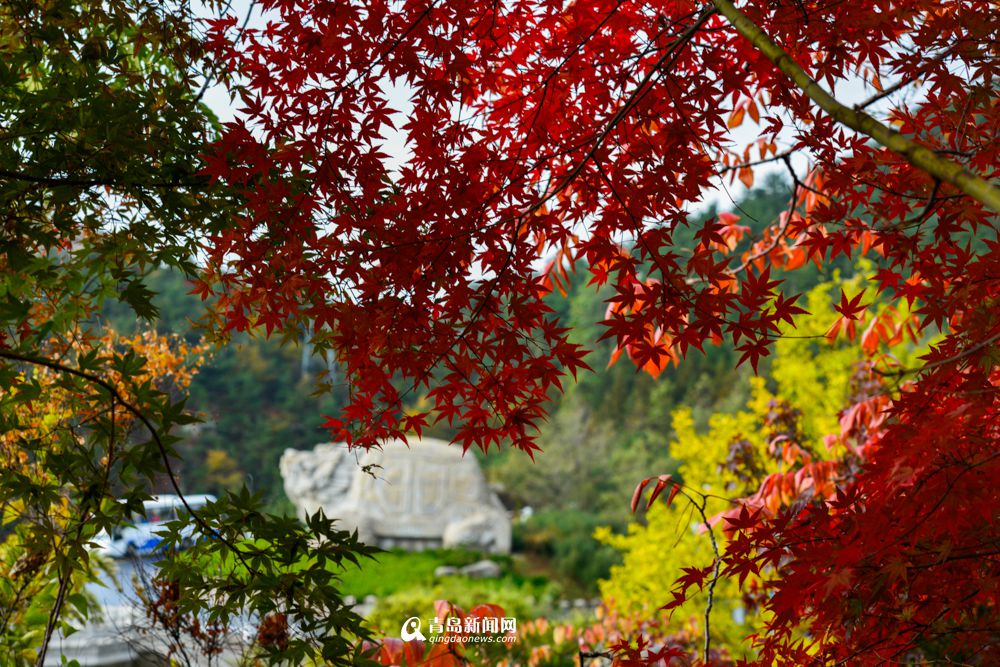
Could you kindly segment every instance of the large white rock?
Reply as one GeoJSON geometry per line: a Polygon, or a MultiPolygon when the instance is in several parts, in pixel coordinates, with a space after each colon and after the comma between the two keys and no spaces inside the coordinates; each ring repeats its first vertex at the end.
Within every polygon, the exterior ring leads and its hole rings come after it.
{"type": "Polygon", "coordinates": [[[362,541],[385,548],[398,547],[414,549],[463,546],[498,553],[509,553],[511,544],[510,516],[488,485],[476,459],[472,455],[464,456],[461,449],[435,439],[411,440],[409,447],[401,441],[388,442],[381,449],[349,451],[344,444],[322,444],[309,451],[287,449],[281,458],[280,467],[286,493],[302,517],[321,509],[343,527],[357,530],[362,541]]]}

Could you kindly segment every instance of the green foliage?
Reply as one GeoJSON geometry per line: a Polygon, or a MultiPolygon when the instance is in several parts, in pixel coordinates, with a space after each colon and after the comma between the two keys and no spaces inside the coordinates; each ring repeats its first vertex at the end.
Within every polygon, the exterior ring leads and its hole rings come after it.
{"type": "Polygon", "coordinates": [[[620,555],[616,550],[593,539],[594,530],[606,523],[600,518],[590,513],[571,509],[556,509],[543,511],[514,526],[516,545],[528,552],[544,556],[550,560],[552,572],[564,581],[575,582],[582,587],[582,593],[589,595],[596,592],[596,581],[608,576],[612,566],[620,562],[620,555]]]}
{"type": "MultiPolygon", "coordinates": [[[[215,119],[200,100],[204,86],[215,81],[214,65],[203,57],[193,6],[187,0],[88,2],[70,0],[16,1],[0,3],[0,208],[4,213],[0,258],[0,662],[4,664],[41,663],[53,632],[70,630],[93,610],[81,587],[94,576],[88,546],[100,530],[109,531],[139,513],[151,492],[174,488],[181,432],[193,427],[183,399],[195,361],[177,350],[193,348],[144,336],[159,314],[148,274],[163,265],[179,276],[192,276],[204,236],[227,228],[238,200],[200,175],[200,155],[216,133],[215,119]],[[100,316],[113,303],[134,337],[108,333],[100,316]]],[[[361,635],[359,619],[343,606],[327,563],[345,564],[368,552],[350,535],[315,517],[304,528],[297,521],[262,514],[248,495],[229,496],[197,520],[202,540],[192,554],[163,563],[163,572],[182,585],[187,610],[210,610],[222,618],[250,617],[266,623],[271,609],[294,615],[297,627],[324,637],[296,636],[287,640],[290,656],[313,655],[333,665],[355,661],[354,637],[361,635]],[[187,566],[206,551],[222,555],[229,572],[197,572],[187,566]],[[263,539],[267,547],[248,549],[243,531],[263,539]]],[[[235,483],[233,467],[221,459],[216,475],[219,487],[235,483]]],[[[257,644],[269,662],[286,660],[274,644],[257,644]]],[[[197,7],[218,10],[224,3],[211,0],[197,7]]]]}
{"type": "Polygon", "coordinates": [[[368,620],[373,631],[388,636],[398,636],[402,622],[411,617],[427,618],[434,616],[434,601],[446,600],[465,609],[484,603],[496,604],[504,608],[508,615],[523,619],[534,618],[550,608],[553,596],[549,587],[542,582],[510,578],[492,579],[469,579],[459,576],[443,577],[430,585],[414,586],[380,599],[368,620]]]}
{"type": "Polygon", "coordinates": [[[557,591],[553,585],[543,577],[527,577],[519,574],[517,565],[511,557],[494,554],[485,555],[474,551],[447,549],[434,549],[417,552],[394,550],[375,554],[372,559],[361,561],[359,568],[350,568],[342,573],[339,589],[342,594],[352,596],[360,601],[371,594],[378,598],[374,612],[367,617],[367,622],[376,634],[395,636],[404,620],[413,616],[423,618],[433,615],[435,600],[447,600],[466,608],[487,602],[514,610],[524,619],[534,617],[548,608],[557,591]],[[460,567],[471,564],[487,557],[501,566],[501,576],[495,579],[471,579],[459,574],[435,577],[435,570],[441,566],[460,567]]]}
{"type": "MultiPolygon", "coordinates": [[[[601,419],[579,394],[571,390],[560,404],[557,412],[542,433],[546,447],[532,460],[524,456],[514,456],[495,469],[494,478],[515,495],[518,503],[537,508],[558,508],[590,513],[609,512],[618,519],[624,520],[627,507],[614,512],[615,499],[621,497],[621,490],[651,465],[655,458],[651,448],[638,438],[624,442],[607,421],[601,419]]],[[[650,414],[655,413],[655,406],[648,406],[650,414]]]]}
{"type": "Polygon", "coordinates": [[[212,535],[204,537],[187,551],[179,551],[186,539],[183,532],[184,520],[169,522],[164,547],[171,556],[162,563],[158,577],[180,590],[177,602],[179,611],[227,627],[238,618],[248,616],[259,621],[258,639],[253,650],[270,663],[299,664],[308,659],[331,665],[351,665],[356,663],[355,647],[369,635],[360,616],[345,602],[340,583],[341,574],[346,568],[359,566],[361,558],[369,558],[377,551],[358,542],[356,534],[336,529],[334,521],[318,513],[306,519],[304,525],[293,517],[264,514],[260,509],[260,499],[244,491],[199,510],[199,520],[215,528],[212,535]]]}
{"type": "MultiPolygon", "coordinates": [[[[5,535],[0,546],[0,568],[7,575],[0,580],[0,664],[12,667],[34,665],[36,658],[36,648],[43,639],[50,611],[55,604],[59,591],[58,581],[44,575],[51,554],[42,545],[30,544],[31,534],[27,525],[21,524],[5,535]]],[[[61,629],[68,630],[95,613],[93,601],[83,588],[85,584],[96,576],[88,572],[75,580],[66,595],[66,610],[60,621],[61,629]]]]}
{"type": "Polygon", "coordinates": [[[143,276],[161,262],[190,273],[199,234],[227,223],[230,205],[220,191],[195,175],[198,151],[215,130],[197,94],[202,66],[200,43],[191,30],[193,18],[188,2],[151,3],[138,0],[104,3],[51,0],[44,2],[5,2],[0,7],[0,208],[5,212],[0,250],[0,467],[0,550],[5,566],[0,641],[9,653],[0,657],[3,664],[16,664],[46,645],[54,629],[87,615],[88,604],[78,591],[92,575],[86,545],[96,532],[122,522],[128,510],[136,510],[167,464],[176,440],[171,431],[189,421],[164,378],[151,376],[145,354],[129,344],[108,339],[91,318],[106,300],[119,301],[139,319],[156,316],[143,276]]]}
{"type": "MultiPolygon", "coordinates": [[[[484,556],[473,551],[433,549],[419,552],[396,550],[380,552],[371,559],[364,561],[359,568],[344,572],[341,589],[344,594],[353,596],[359,600],[368,595],[383,597],[411,587],[432,585],[436,579],[434,575],[435,569],[442,566],[461,567],[480,560],[484,556]]],[[[492,555],[488,557],[501,565],[509,575],[513,567],[509,557],[492,555]]]]}
{"type": "Polygon", "coordinates": [[[321,427],[325,414],[333,414],[341,403],[344,387],[316,395],[316,379],[326,364],[315,358],[308,358],[304,368],[302,349],[259,337],[239,336],[229,345],[217,351],[212,363],[192,383],[190,405],[205,421],[200,428],[190,433],[182,448],[186,462],[185,481],[189,488],[214,492],[224,488],[208,465],[207,452],[213,450],[224,452],[238,463],[248,485],[264,494],[271,505],[284,496],[277,463],[286,447],[306,449],[329,439],[321,427]]]}

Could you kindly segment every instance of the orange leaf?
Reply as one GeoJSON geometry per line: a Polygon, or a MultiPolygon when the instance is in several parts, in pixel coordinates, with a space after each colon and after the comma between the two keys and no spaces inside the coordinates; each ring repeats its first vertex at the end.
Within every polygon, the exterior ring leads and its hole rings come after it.
{"type": "Polygon", "coordinates": [[[418,663],[424,667],[463,667],[463,660],[462,656],[456,653],[457,648],[454,643],[437,642],[432,645],[423,663],[418,663]]]}
{"type": "Polygon", "coordinates": [[[465,615],[462,609],[454,605],[448,601],[439,599],[434,602],[435,617],[443,619],[453,615],[461,619],[463,619],[465,615]]]}
{"type": "Polygon", "coordinates": [[[383,665],[396,665],[402,662],[404,643],[401,639],[387,637],[382,640],[382,644],[378,656],[379,661],[383,665]]]}
{"type": "Polygon", "coordinates": [[[840,316],[834,323],[825,335],[829,343],[833,343],[841,333],[845,333],[849,341],[853,341],[856,336],[856,320],[840,316]]]}
{"type": "Polygon", "coordinates": [[[785,270],[794,270],[804,266],[808,258],[804,248],[797,247],[793,247],[786,250],[787,260],[785,266],[785,270]]]}
{"type": "Polygon", "coordinates": [[[754,173],[752,167],[742,167],[739,171],[739,178],[744,185],[748,188],[752,188],[754,181],[754,173]]]}
{"type": "Polygon", "coordinates": [[[861,343],[863,352],[868,356],[872,356],[877,352],[879,344],[887,338],[885,327],[880,316],[876,316],[872,320],[861,336],[861,343]]]}
{"type": "Polygon", "coordinates": [[[611,367],[617,362],[624,349],[617,345],[613,351],[612,351],[607,368],[611,367]]]}
{"type": "Polygon", "coordinates": [[[666,506],[669,507],[674,499],[681,489],[680,485],[675,483],[671,491],[666,500],[666,506]]]}
{"type": "Polygon", "coordinates": [[[728,127],[731,129],[735,128],[741,125],[744,119],[745,111],[745,106],[738,106],[731,114],[728,121],[728,127]]]}
{"type": "Polygon", "coordinates": [[[469,612],[469,616],[480,618],[502,618],[506,616],[504,608],[495,604],[485,603],[474,606],[469,612]]]}

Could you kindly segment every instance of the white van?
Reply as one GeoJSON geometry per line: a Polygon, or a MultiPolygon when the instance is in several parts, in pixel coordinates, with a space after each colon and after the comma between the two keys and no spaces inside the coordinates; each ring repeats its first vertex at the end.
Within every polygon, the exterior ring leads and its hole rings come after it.
{"type": "MultiPolygon", "coordinates": [[[[160,495],[144,502],[144,516],[135,517],[134,523],[120,526],[113,529],[110,535],[104,531],[95,537],[96,551],[113,558],[141,556],[151,554],[158,549],[162,540],[159,529],[163,523],[176,519],[185,508],[179,497],[174,495],[160,495]]],[[[195,511],[216,500],[214,496],[206,494],[184,496],[189,507],[195,511]]],[[[184,527],[182,534],[187,538],[195,533],[193,523],[184,527]]]]}

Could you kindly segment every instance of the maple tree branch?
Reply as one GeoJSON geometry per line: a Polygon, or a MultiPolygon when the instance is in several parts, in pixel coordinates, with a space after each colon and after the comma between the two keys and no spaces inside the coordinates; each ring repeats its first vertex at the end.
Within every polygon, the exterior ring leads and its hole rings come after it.
{"type": "Polygon", "coordinates": [[[712,4],[733,26],[736,30],[781,71],[789,77],[796,86],[836,121],[872,139],[884,147],[898,154],[915,167],[944,182],[952,185],[993,211],[1000,214],[1000,189],[954,162],[943,158],[927,147],[900,134],[859,109],[853,109],[841,103],[822,87],[778,44],[729,0],[712,0],[712,4]]]}
{"type": "MultiPolygon", "coordinates": [[[[925,202],[927,198],[923,195],[919,195],[903,192],[897,189],[889,187],[885,184],[872,181],[853,175],[847,176],[855,182],[906,200],[919,201],[925,202]]],[[[959,194],[943,195],[937,195],[937,202],[942,202],[962,197],[963,195],[959,194]]]]}
{"type": "MultiPolygon", "coordinates": [[[[931,518],[945,503],[960,478],[966,474],[1000,457],[1000,452],[995,452],[980,461],[966,464],[954,477],[948,480],[947,487],[935,503],[923,515],[919,516],[903,537],[906,537],[913,534],[931,518]]],[[[937,468],[930,476],[922,480],[914,491],[919,492],[930,478],[946,469],[942,466],[937,468]]],[[[950,462],[949,467],[955,464],[950,462]]]]}
{"type": "Polygon", "coordinates": [[[923,223],[933,212],[939,202],[937,195],[940,189],[941,181],[935,178],[933,188],[922,211],[917,216],[903,221],[898,225],[894,227],[894,230],[907,228],[913,226],[917,226],[923,223]]]}
{"type": "Polygon", "coordinates": [[[666,279],[670,272],[663,266],[661,256],[650,247],[642,231],[641,223],[631,210],[614,185],[599,159],[595,155],[594,162],[600,175],[616,200],[628,216],[636,233],[636,239],[644,248],[664,279],[662,284],[667,287],[688,304],[688,306],[709,318],[716,318],[714,314],[705,312],[689,295],[685,293],[666,279]]]}
{"type": "Polygon", "coordinates": [[[712,579],[708,586],[707,595],[707,600],[705,612],[705,629],[704,650],[703,659],[705,664],[709,664],[710,644],[711,640],[710,617],[713,606],[714,598],[714,590],[718,580],[720,572],[720,566],[721,562],[717,543],[712,526],[710,524],[705,513],[705,506],[707,501],[703,498],[701,505],[694,505],[702,518],[707,530],[715,557],[712,579]]]}
{"type": "MultiPolygon", "coordinates": [[[[867,99],[852,106],[856,111],[860,111],[874,104],[879,101],[888,97],[902,89],[919,81],[921,77],[917,74],[913,74],[907,78],[902,78],[895,83],[871,96],[867,99]]],[[[951,48],[944,51],[931,59],[931,62],[940,62],[952,54],[955,48],[951,48]]]]}
{"type": "MultiPolygon", "coordinates": [[[[406,39],[434,10],[440,0],[432,0],[410,24],[406,29],[393,40],[388,47],[374,58],[358,73],[335,90],[333,94],[334,101],[345,91],[354,87],[360,80],[373,72],[375,68],[381,65],[387,57],[393,53],[406,39]]],[[[326,121],[332,116],[334,106],[332,103],[326,121]]]]}
{"type": "MultiPolygon", "coordinates": [[[[43,667],[49,646],[66,601],[66,597],[72,582],[73,571],[68,558],[60,564],[59,583],[56,599],[50,612],[42,642],[37,655],[35,667],[43,667]]],[[[77,544],[81,542],[84,527],[89,520],[91,515],[90,505],[95,502],[95,498],[89,494],[84,497],[81,507],[80,519],[75,532],[73,543],[77,544]]],[[[114,415],[113,408],[116,395],[112,394],[112,425],[111,442],[114,438],[114,415]]],[[[108,491],[108,478],[106,473],[100,493],[102,494],[108,491]]],[[[55,563],[59,564],[58,556],[55,563]]],[[[109,454],[109,467],[111,462],[109,454]]]]}
{"type": "Polygon", "coordinates": [[[578,651],[579,665],[584,665],[584,659],[593,658],[602,658],[608,660],[614,660],[615,656],[611,651],[585,651],[581,649],[578,651]]]}
{"type": "Polygon", "coordinates": [[[786,212],[786,219],[781,223],[770,244],[765,248],[755,253],[750,254],[740,266],[733,270],[734,275],[745,270],[755,261],[770,254],[786,236],[788,228],[796,211],[798,194],[801,189],[808,188],[798,177],[791,165],[790,154],[781,154],[780,159],[784,162],[793,180],[793,188],[788,210],[786,212]]]}
{"type": "MultiPolygon", "coordinates": [[[[591,160],[597,163],[599,150],[609,135],[628,114],[648,90],[647,86],[657,73],[668,68],[679,56],[681,51],[716,11],[710,6],[706,6],[692,23],[672,42],[666,47],[666,51],[651,67],[623,105],[610,119],[584,157],[565,177],[562,181],[513,219],[507,218],[501,222],[514,221],[515,226],[508,254],[496,277],[490,281],[490,288],[462,329],[452,346],[462,342],[478,319],[512,261],[520,230],[526,218],[570,186],[591,160]]],[[[437,357],[422,377],[426,377],[447,355],[450,350],[446,350],[437,357]]],[[[418,386],[421,380],[416,380],[404,393],[408,393],[418,386]]],[[[411,31],[423,18],[423,14],[407,31],[411,31]]],[[[540,111],[540,106],[532,122],[533,127],[540,111]]],[[[338,95],[343,86],[333,94],[338,95]]],[[[488,400],[495,411],[497,407],[488,400]]],[[[385,414],[387,407],[378,414],[385,414]]],[[[394,44],[391,49],[399,44],[394,44]]]]}
{"type": "MultiPolygon", "coordinates": [[[[49,615],[41,646],[38,651],[35,667],[43,667],[50,643],[66,600],[66,596],[72,581],[73,569],[66,571],[60,571],[57,595],[49,615]]],[[[117,394],[112,391],[111,396],[110,432],[107,458],[108,462],[105,467],[100,493],[106,493],[108,489],[109,475],[113,460],[112,456],[115,437],[115,403],[117,394]]],[[[76,531],[75,542],[80,543],[84,526],[89,519],[91,513],[88,505],[93,502],[91,497],[84,497],[80,519],[76,531]]]]}
{"type": "MultiPolygon", "coordinates": [[[[34,573],[27,574],[22,571],[16,575],[11,573],[8,574],[8,580],[12,586],[14,580],[19,576],[24,577],[21,583],[16,590],[13,599],[9,601],[7,609],[0,608],[0,635],[6,634],[9,624],[28,587],[32,582],[34,578],[34,573]]],[[[23,562],[20,558],[15,564],[11,572],[15,571],[18,563],[23,562]]]]}
{"type": "Polygon", "coordinates": [[[61,571],[59,575],[59,584],[55,601],[49,615],[46,625],[41,645],[38,650],[35,667],[43,667],[48,649],[50,643],[63,606],[65,602],[67,592],[71,582],[72,571],[66,572],[61,571]]]}
{"type": "Polygon", "coordinates": [[[714,8],[707,6],[689,26],[672,42],[666,48],[662,56],[652,65],[620,108],[613,114],[581,161],[572,168],[558,185],[543,196],[522,215],[528,215],[538,210],[549,201],[560,194],[570,185],[597,154],[610,134],[633,109],[639,101],[650,89],[649,84],[661,70],[668,69],[679,56],[684,46],[688,44],[698,31],[712,16],[715,12],[714,8]]]}
{"type": "Polygon", "coordinates": [[[914,83],[916,79],[902,79],[891,86],[883,90],[863,101],[853,106],[856,111],[860,111],[877,102],[889,96],[908,85],[914,83]]]}
{"type": "Polygon", "coordinates": [[[791,151],[787,151],[765,158],[721,167],[716,169],[719,175],[744,168],[753,167],[770,163],[789,158],[794,153],[791,151]]]}
{"type": "Polygon", "coordinates": [[[918,368],[901,369],[897,371],[881,371],[873,367],[873,371],[882,377],[888,377],[903,376],[915,373],[922,372],[943,366],[959,360],[974,353],[1000,339],[1000,333],[997,333],[961,351],[950,357],[932,362],[918,368]]]}
{"type": "MultiPolygon", "coordinates": [[[[222,62],[217,60],[205,75],[205,80],[200,88],[197,92],[193,100],[196,105],[200,102],[206,93],[213,79],[218,74],[218,69],[222,62]]],[[[239,41],[242,37],[247,28],[256,6],[256,0],[250,0],[248,8],[244,19],[237,33],[234,43],[239,41]]],[[[231,7],[231,0],[220,13],[220,16],[228,12],[231,7]]]]}
{"type": "Polygon", "coordinates": [[[207,536],[213,536],[225,544],[241,562],[248,572],[257,573],[245,559],[242,551],[217,531],[212,529],[190,506],[179,486],[165,446],[160,438],[156,428],[145,414],[128,400],[112,383],[98,376],[50,359],[17,353],[6,350],[0,350],[0,357],[47,368],[78,377],[101,387],[105,390],[144,425],[158,449],[171,485],[185,509],[207,536]]]}

